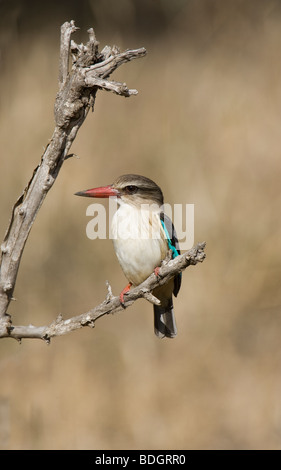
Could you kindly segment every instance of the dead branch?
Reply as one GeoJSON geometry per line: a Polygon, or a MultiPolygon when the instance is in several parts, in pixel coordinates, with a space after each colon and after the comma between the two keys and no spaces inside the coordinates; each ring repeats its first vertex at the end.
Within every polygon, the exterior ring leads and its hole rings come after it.
{"type": "MultiPolygon", "coordinates": [[[[73,21],[62,24],[61,30],[59,76],[59,91],[56,98],[55,107],[55,128],[51,139],[45,150],[40,163],[35,169],[31,178],[24,191],[13,206],[11,220],[1,247],[0,282],[0,319],[1,331],[10,331],[10,324],[11,320],[7,310],[12,299],[21,258],[27,239],[38,212],[48,192],[54,183],[79,129],[87,116],[89,109],[93,107],[98,89],[109,90],[126,97],[137,94],[136,90],[131,90],[124,84],[106,80],[110,74],[118,67],[124,63],[144,56],[147,51],[143,48],[121,52],[116,46],[111,47],[107,46],[99,53],[98,44],[93,30],[89,29],[89,41],[85,44],[78,45],[71,41],[71,36],[77,29],[73,21]],[[70,65],[70,53],[72,58],[70,65]]],[[[26,327],[30,335],[31,327],[26,327]]]]}
{"type": "MultiPolygon", "coordinates": [[[[49,343],[52,337],[64,335],[73,331],[87,326],[94,327],[97,319],[107,314],[113,314],[124,309],[120,302],[119,296],[113,296],[109,283],[107,281],[107,286],[108,292],[106,298],[101,304],[85,313],[65,320],[63,319],[61,313],[58,317],[51,325],[38,327],[32,325],[26,326],[13,326],[11,322],[0,325],[0,338],[8,337],[20,340],[23,338],[35,338],[44,340],[49,343]]],[[[166,259],[160,268],[158,277],[153,273],[141,284],[128,292],[125,296],[125,301],[124,306],[127,307],[131,305],[139,298],[145,298],[153,303],[159,303],[158,299],[152,295],[152,291],[157,287],[166,283],[177,273],[182,271],[191,265],[195,265],[199,262],[203,262],[206,256],[204,252],[205,242],[198,244],[190,250],[172,260],[166,259]]]]}

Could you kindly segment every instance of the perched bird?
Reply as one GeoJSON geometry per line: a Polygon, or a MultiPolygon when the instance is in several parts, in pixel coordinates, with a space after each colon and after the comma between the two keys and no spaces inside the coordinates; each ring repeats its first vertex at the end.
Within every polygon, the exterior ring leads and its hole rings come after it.
{"type": "MultiPolygon", "coordinates": [[[[112,185],[90,189],[74,194],[87,197],[104,198],[113,197],[117,198],[118,208],[112,219],[111,228],[111,234],[116,254],[123,271],[129,282],[120,295],[120,302],[124,303],[124,294],[129,291],[130,287],[139,285],[154,271],[157,276],[157,268],[161,265],[161,261],[165,259],[169,250],[172,250],[172,257],[177,256],[180,252],[177,236],[171,220],[161,211],[164,201],[162,192],[159,186],[149,178],[139,175],[127,174],[117,178],[112,185]]],[[[181,283],[181,274],[178,274],[166,284],[153,290],[153,295],[161,301],[161,306],[154,305],[154,332],[160,338],[167,337],[172,338],[176,336],[177,331],[173,307],[172,293],[177,296],[181,283]]]]}

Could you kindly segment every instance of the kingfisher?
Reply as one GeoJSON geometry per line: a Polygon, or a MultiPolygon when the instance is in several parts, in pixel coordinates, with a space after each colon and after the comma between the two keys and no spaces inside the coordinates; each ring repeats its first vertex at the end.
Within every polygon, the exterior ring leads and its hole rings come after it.
{"type": "MultiPolygon", "coordinates": [[[[152,180],[144,176],[133,174],[126,174],[117,178],[112,184],[74,193],[78,196],[100,198],[114,198],[117,203],[117,209],[111,221],[111,235],[116,255],[123,271],[129,283],[122,291],[120,295],[120,302],[124,305],[124,296],[131,288],[140,284],[154,272],[156,276],[162,263],[171,249],[173,259],[180,254],[178,238],[172,221],[163,211],[164,198],[161,188],[152,180]]],[[[157,337],[162,338],[166,337],[173,338],[177,335],[177,330],[173,306],[173,293],[176,297],[181,287],[181,273],[179,273],[166,284],[153,290],[153,295],[160,300],[160,305],[154,305],[154,331],[157,337]]]]}

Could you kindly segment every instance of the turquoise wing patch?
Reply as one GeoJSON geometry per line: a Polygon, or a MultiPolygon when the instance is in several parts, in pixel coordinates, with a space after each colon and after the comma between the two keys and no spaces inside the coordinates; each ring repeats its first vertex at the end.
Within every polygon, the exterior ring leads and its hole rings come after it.
{"type": "Polygon", "coordinates": [[[170,238],[168,231],[165,225],[163,220],[161,220],[161,223],[165,233],[167,239],[168,245],[170,250],[172,250],[172,255],[173,259],[180,255],[179,254],[177,250],[173,245],[170,238]]]}

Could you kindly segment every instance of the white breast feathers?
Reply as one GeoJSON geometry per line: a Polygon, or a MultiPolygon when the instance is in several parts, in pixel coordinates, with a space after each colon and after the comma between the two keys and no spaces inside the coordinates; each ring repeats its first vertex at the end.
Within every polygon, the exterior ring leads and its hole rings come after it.
{"type": "Polygon", "coordinates": [[[122,203],[114,215],[112,220],[111,231],[111,236],[113,239],[114,247],[117,257],[126,277],[133,285],[137,285],[144,281],[153,271],[155,267],[159,266],[161,262],[165,257],[168,251],[168,246],[164,231],[162,227],[159,214],[159,210],[151,210],[147,207],[137,207],[126,203],[122,203]]]}

